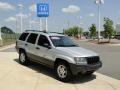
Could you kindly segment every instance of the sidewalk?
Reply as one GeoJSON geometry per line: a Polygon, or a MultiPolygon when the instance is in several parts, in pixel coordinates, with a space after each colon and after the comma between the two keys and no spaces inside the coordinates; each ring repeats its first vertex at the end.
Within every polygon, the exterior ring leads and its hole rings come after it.
{"type": "Polygon", "coordinates": [[[8,45],[0,47],[0,50],[3,50],[8,48],[15,47],[15,44],[10,44],[12,45],[8,45]]]}
{"type": "Polygon", "coordinates": [[[117,80],[101,74],[97,73],[95,73],[91,76],[78,77],[76,78],[72,81],[68,83],[64,83],[57,80],[55,78],[54,74],[52,70],[41,65],[35,64],[33,64],[29,66],[24,66],[19,64],[18,61],[18,54],[15,52],[0,52],[0,90],[120,90],[120,80],[117,80]]]}

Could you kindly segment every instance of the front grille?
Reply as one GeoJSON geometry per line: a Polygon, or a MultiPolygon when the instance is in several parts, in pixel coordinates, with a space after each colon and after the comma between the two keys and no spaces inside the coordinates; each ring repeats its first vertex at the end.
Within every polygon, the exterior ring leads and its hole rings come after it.
{"type": "Polygon", "coordinates": [[[100,59],[99,56],[96,56],[92,57],[87,57],[87,63],[91,65],[94,64],[98,63],[100,59]]]}

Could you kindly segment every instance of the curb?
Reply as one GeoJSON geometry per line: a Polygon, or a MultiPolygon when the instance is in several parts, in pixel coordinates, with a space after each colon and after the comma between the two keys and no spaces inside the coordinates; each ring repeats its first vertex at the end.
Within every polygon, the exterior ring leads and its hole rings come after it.
{"type": "Polygon", "coordinates": [[[10,44],[12,45],[8,45],[6,46],[0,47],[0,51],[6,49],[13,47],[15,47],[15,44],[10,44]]]}

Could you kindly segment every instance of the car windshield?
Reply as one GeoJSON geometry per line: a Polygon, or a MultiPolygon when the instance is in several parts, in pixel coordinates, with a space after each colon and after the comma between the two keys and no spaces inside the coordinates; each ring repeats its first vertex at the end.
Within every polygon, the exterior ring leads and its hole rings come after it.
{"type": "Polygon", "coordinates": [[[54,46],[59,47],[77,47],[77,46],[69,37],[65,36],[50,36],[50,38],[54,46]]]}

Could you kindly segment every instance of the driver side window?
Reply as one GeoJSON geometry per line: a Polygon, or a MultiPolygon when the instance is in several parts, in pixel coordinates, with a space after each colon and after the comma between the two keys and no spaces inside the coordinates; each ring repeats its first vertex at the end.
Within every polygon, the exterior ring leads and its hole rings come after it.
{"type": "Polygon", "coordinates": [[[40,46],[47,47],[45,46],[50,46],[50,43],[46,36],[42,35],[41,34],[38,41],[38,45],[40,46]]]}

